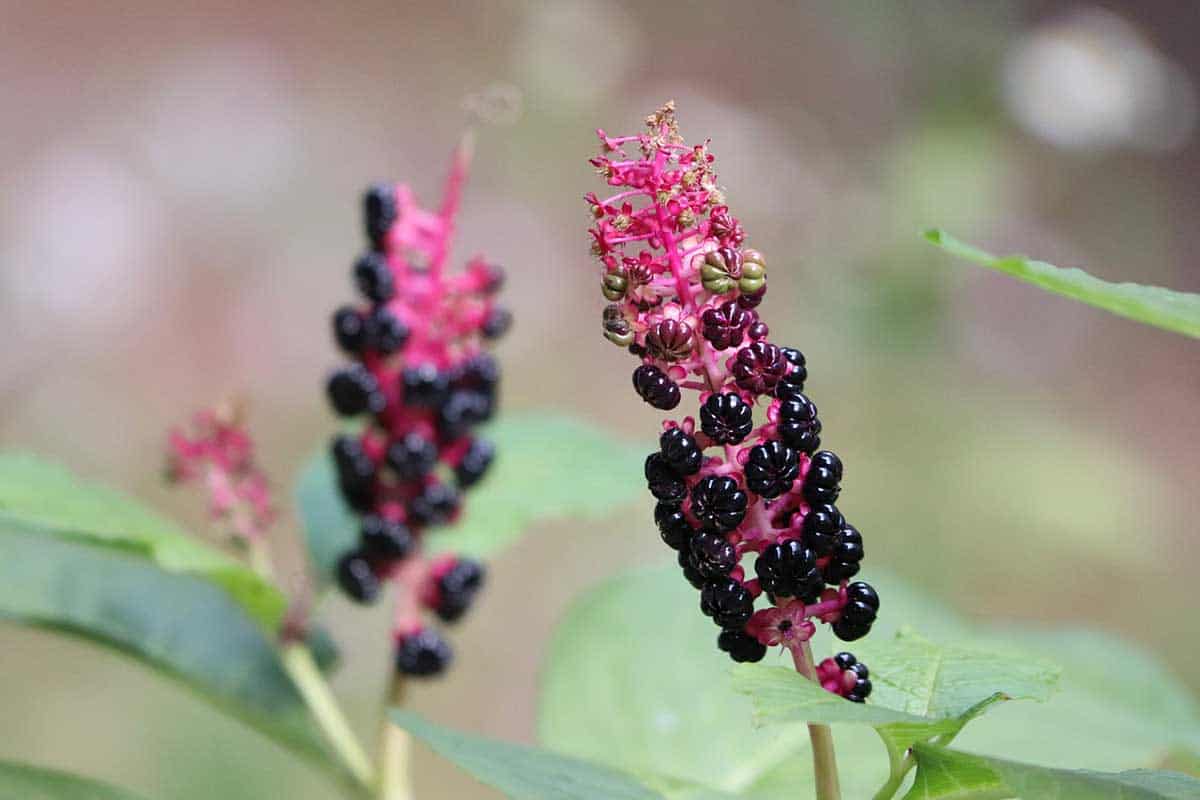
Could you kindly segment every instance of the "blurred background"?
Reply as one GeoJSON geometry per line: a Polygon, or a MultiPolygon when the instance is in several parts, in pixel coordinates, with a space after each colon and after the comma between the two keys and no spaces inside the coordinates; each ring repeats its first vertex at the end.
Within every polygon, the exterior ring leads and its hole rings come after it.
{"type": "MultiPolygon", "coordinates": [[[[522,92],[525,111],[512,126],[483,129],[462,216],[456,259],[481,251],[508,267],[516,329],[501,347],[507,408],[571,410],[648,450],[657,420],[627,386],[631,360],[600,337],[597,266],[589,255],[583,192],[602,188],[588,164],[596,128],[636,133],[643,115],[673,97],[687,138],[709,137],[731,205],[771,264],[771,292],[762,310],[775,340],[804,350],[828,439],[848,465],[844,508],[870,539],[871,565],[896,572],[982,619],[1078,622],[1134,637],[1200,689],[1194,581],[1200,565],[1196,484],[1200,469],[1200,353],[1195,342],[1128,322],[950,259],[919,238],[932,225],[989,248],[1087,268],[1102,277],[1200,291],[1199,5],[1173,2],[654,3],[590,0],[563,2],[200,3],[4,3],[0,31],[0,319],[0,444],[50,455],[205,529],[201,500],[160,484],[164,429],[231,392],[247,396],[263,459],[284,491],[303,460],[335,428],[320,386],[335,357],[328,315],[352,296],[348,269],[361,244],[358,192],[376,178],[407,179],[428,202],[436,199],[449,152],[465,121],[464,98],[499,80],[522,92]]],[[[330,797],[326,780],[159,677],[89,645],[0,626],[0,755],[69,768],[163,797],[330,797]]],[[[493,564],[489,593],[455,637],[460,663],[447,680],[411,691],[414,708],[445,724],[521,741],[532,738],[537,668],[554,622],[575,593],[623,567],[666,557],[649,521],[650,499],[599,524],[546,524],[493,564]]],[[[387,660],[386,620],[331,598],[323,613],[346,648],[336,684],[359,725],[373,726],[387,660]]],[[[416,767],[420,797],[495,797],[422,749],[416,767]]],[[[280,558],[298,560],[287,524],[275,534],[280,558]]]]}

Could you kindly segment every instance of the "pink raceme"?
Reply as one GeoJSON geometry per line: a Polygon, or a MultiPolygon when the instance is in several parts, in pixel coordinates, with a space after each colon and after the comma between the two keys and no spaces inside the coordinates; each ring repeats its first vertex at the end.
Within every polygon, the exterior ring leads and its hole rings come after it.
{"type": "MultiPolygon", "coordinates": [[[[646,458],[645,477],[656,502],[655,518],[664,542],[676,550],[685,578],[700,591],[700,608],[721,627],[717,645],[737,661],[760,661],[769,645],[788,648],[805,674],[815,674],[808,642],[823,622],[842,640],[858,640],[870,630],[880,601],[867,583],[853,581],[863,556],[862,536],[836,509],[844,465],[834,453],[820,449],[822,428],[815,404],[803,393],[808,367],[800,350],[775,344],[758,311],[766,293],[767,261],[762,253],[746,246],[747,235],[718,184],[709,143],[687,144],[679,132],[672,103],[646,118],[646,133],[617,137],[598,130],[602,152],[590,162],[609,185],[611,196],[585,195],[595,223],[590,230],[592,250],[602,264],[601,291],[607,302],[602,315],[603,335],[639,360],[631,378],[635,390],[646,403],[665,412],[679,408],[688,393],[690,414],[664,422],[658,450],[646,458]]],[[[836,677],[824,663],[821,684],[852,700],[863,701],[871,686],[836,677]]]]}

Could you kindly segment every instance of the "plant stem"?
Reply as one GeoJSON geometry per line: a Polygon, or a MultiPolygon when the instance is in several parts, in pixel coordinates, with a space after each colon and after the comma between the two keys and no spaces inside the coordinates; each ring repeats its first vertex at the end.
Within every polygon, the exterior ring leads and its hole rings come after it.
{"type": "Polygon", "coordinates": [[[385,714],[380,731],[379,752],[379,775],[378,800],[410,800],[414,797],[409,766],[410,762],[411,738],[408,732],[391,722],[386,709],[402,705],[404,692],[404,678],[397,674],[392,683],[389,701],[385,707],[385,714]]]}
{"type": "Polygon", "coordinates": [[[301,642],[287,642],[280,647],[281,662],[329,742],[347,768],[364,788],[374,786],[375,772],[367,756],[349,725],[328,684],[320,672],[307,646],[301,642]]]}
{"type": "MultiPolygon", "coordinates": [[[[841,796],[831,729],[826,725],[809,723],[808,727],[812,746],[816,789],[816,800],[840,800],[841,796]]],[[[801,642],[800,646],[791,650],[796,670],[813,682],[818,683],[816,672],[808,642],[801,642]]]]}
{"type": "Polygon", "coordinates": [[[889,800],[894,797],[904,780],[905,776],[912,766],[912,760],[910,756],[897,750],[888,739],[882,737],[889,756],[889,776],[887,780],[873,796],[873,800],[889,800]]]}

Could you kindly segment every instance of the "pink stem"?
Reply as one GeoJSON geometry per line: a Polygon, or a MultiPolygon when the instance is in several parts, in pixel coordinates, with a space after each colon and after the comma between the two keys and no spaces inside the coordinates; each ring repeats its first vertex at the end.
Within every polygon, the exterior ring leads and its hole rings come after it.
{"type": "Polygon", "coordinates": [[[448,256],[453,233],[454,222],[460,203],[462,190],[466,180],[474,148],[472,135],[469,131],[464,134],[455,150],[452,166],[446,181],[441,209],[439,215],[443,224],[440,238],[430,264],[430,274],[435,280],[439,280],[448,256]]]}

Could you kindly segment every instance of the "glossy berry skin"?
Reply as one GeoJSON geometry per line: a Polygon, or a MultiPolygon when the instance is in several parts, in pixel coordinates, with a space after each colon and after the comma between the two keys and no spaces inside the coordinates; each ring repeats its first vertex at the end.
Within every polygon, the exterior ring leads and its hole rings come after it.
{"type": "Polygon", "coordinates": [[[374,514],[367,514],[362,519],[360,540],[363,552],[373,558],[389,560],[403,559],[412,552],[414,544],[413,536],[407,527],[402,522],[386,519],[374,514]]]}
{"type": "Polygon", "coordinates": [[[766,646],[762,644],[755,638],[738,629],[726,629],[719,634],[717,643],[720,650],[729,654],[732,660],[739,663],[754,663],[762,660],[766,653],[766,646]]]}
{"type": "Polygon", "coordinates": [[[336,571],[337,582],[344,593],[357,603],[368,604],[376,600],[380,592],[381,584],[374,572],[366,555],[358,551],[350,551],[339,560],[336,571]]]}
{"type": "Polygon", "coordinates": [[[723,533],[730,531],[737,527],[745,517],[748,501],[746,493],[740,489],[736,481],[728,476],[707,476],[697,482],[691,493],[691,512],[705,530],[723,533]]]}
{"type": "Polygon", "coordinates": [[[797,452],[779,441],[771,440],[751,448],[745,467],[746,484],[749,489],[764,498],[771,499],[779,496],[790,490],[799,473],[799,462],[797,452]]]}
{"type": "Polygon", "coordinates": [[[335,340],[339,348],[349,354],[359,354],[367,347],[368,339],[367,322],[355,308],[348,306],[343,306],[336,310],[332,318],[332,324],[335,340]]]}
{"type": "Polygon", "coordinates": [[[411,334],[409,330],[393,313],[382,307],[374,310],[366,322],[370,346],[383,355],[390,355],[402,349],[411,334]]]}
{"type": "Polygon", "coordinates": [[[687,495],[687,485],[670,466],[660,451],[647,456],[644,467],[644,473],[650,493],[658,500],[668,502],[681,502],[687,495]]]}
{"type": "Polygon", "coordinates": [[[376,184],[371,186],[363,194],[363,216],[365,232],[368,239],[377,249],[382,247],[387,233],[398,217],[394,189],[388,184],[376,184]]]}
{"type": "Polygon", "coordinates": [[[856,582],[848,585],[846,590],[847,604],[842,610],[840,618],[832,624],[833,633],[845,641],[853,641],[863,637],[868,633],[875,619],[879,606],[879,597],[870,585],[862,582],[856,582]]]}
{"type": "Polygon", "coordinates": [[[434,611],[444,622],[454,622],[460,619],[471,606],[476,596],[483,585],[486,574],[484,566],[474,560],[460,558],[454,564],[438,581],[438,603],[434,611]]]}
{"type": "Polygon", "coordinates": [[[359,363],[355,363],[337,370],[330,377],[327,384],[327,394],[334,409],[340,416],[353,416],[366,412],[377,413],[383,410],[385,399],[373,374],[359,363]]]}
{"type": "Polygon", "coordinates": [[[740,388],[756,394],[770,394],[774,392],[779,381],[789,367],[779,348],[772,344],[761,341],[757,341],[740,349],[730,368],[735,381],[740,388]]]}
{"type": "Polygon", "coordinates": [[[432,470],[437,461],[438,453],[435,443],[417,433],[409,433],[389,445],[386,454],[386,462],[401,480],[408,481],[420,478],[432,470]]]}
{"type": "Polygon", "coordinates": [[[735,393],[712,394],[701,407],[699,416],[702,431],[717,444],[737,444],[744,440],[750,433],[753,428],[753,408],[735,393]]]}
{"type": "Polygon", "coordinates": [[[474,439],[459,463],[455,467],[455,475],[459,487],[465,489],[475,485],[485,476],[495,457],[495,447],[490,441],[482,439],[474,439]]]}
{"type": "Polygon", "coordinates": [[[800,452],[813,453],[820,445],[821,424],[817,415],[817,408],[804,394],[796,392],[782,400],[778,410],[778,434],[784,443],[800,452]]]}
{"type": "Polygon", "coordinates": [[[649,354],[656,359],[672,362],[681,360],[691,355],[694,345],[695,338],[691,326],[678,320],[669,319],[662,321],[653,327],[646,335],[646,347],[649,354]]]}
{"type": "Polygon", "coordinates": [[[803,485],[803,496],[811,504],[834,503],[840,494],[840,485],[843,469],[841,460],[831,451],[823,450],[813,454],[803,485]]]}
{"type": "Polygon", "coordinates": [[[753,315],[734,301],[727,301],[717,308],[711,308],[705,311],[701,318],[703,336],[717,351],[742,345],[745,330],[753,321],[753,315]]]}
{"type": "Polygon", "coordinates": [[[356,262],[354,268],[354,277],[357,288],[367,299],[375,303],[385,303],[393,298],[395,291],[395,287],[393,278],[385,256],[375,252],[370,252],[360,257],[356,262]]]}
{"type": "Polygon", "coordinates": [[[869,678],[869,671],[866,665],[861,663],[856,663],[849,668],[849,671],[855,675],[853,687],[844,697],[852,702],[863,703],[871,693],[873,687],[869,678]]]}
{"type": "Polygon", "coordinates": [[[803,354],[795,348],[781,347],[780,351],[790,366],[788,370],[782,378],[776,388],[776,395],[781,397],[781,393],[792,394],[802,392],[807,378],[806,360],[803,354]]]}
{"type": "Polygon", "coordinates": [[[671,410],[679,404],[681,397],[678,385],[660,369],[652,365],[644,364],[634,370],[632,377],[633,386],[641,398],[652,407],[662,410],[671,410]]]}
{"type": "Polygon", "coordinates": [[[821,572],[826,583],[835,585],[854,576],[858,573],[864,554],[862,537],[859,531],[853,526],[845,523],[836,538],[835,544],[829,561],[821,572]]]}
{"type": "Polygon", "coordinates": [[[737,563],[736,549],[721,536],[710,532],[700,532],[693,535],[688,543],[693,565],[699,573],[708,578],[725,577],[737,563]]]}
{"type": "Polygon", "coordinates": [[[721,628],[738,628],[745,625],[753,614],[753,597],[739,582],[725,577],[708,581],[701,590],[700,605],[702,612],[713,619],[721,628]]]}
{"type": "Polygon", "coordinates": [[[508,309],[497,307],[490,312],[481,329],[482,334],[486,339],[493,340],[500,338],[506,334],[511,328],[513,320],[512,314],[508,309]]]}
{"type": "Polygon", "coordinates": [[[817,666],[817,678],[824,688],[852,702],[863,703],[871,693],[872,688],[869,670],[866,664],[859,662],[854,655],[848,652],[841,652],[831,658],[826,659],[817,666]]]}
{"type": "Polygon", "coordinates": [[[332,442],[331,450],[338,476],[339,487],[347,505],[358,511],[367,511],[372,507],[376,474],[376,466],[363,449],[359,441],[349,436],[339,435],[332,442]]]}
{"type": "Polygon", "coordinates": [[[780,597],[796,597],[805,602],[811,602],[817,598],[824,587],[821,572],[817,567],[815,554],[796,540],[788,540],[767,547],[755,561],[754,569],[763,590],[780,597]]]}
{"type": "Polygon", "coordinates": [[[697,444],[696,439],[679,428],[669,428],[660,437],[660,451],[665,461],[675,473],[681,476],[687,476],[692,475],[699,471],[703,460],[703,455],[697,444]]]}
{"type": "Polygon", "coordinates": [[[845,523],[844,518],[835,506],[828,504],[812,506],[802,523],[802,540],[805,546],[816,554],[818,558],[830,555],[836,543],[836,538],[845,523]]]}
{"type": "Polygon", "coordinates": [[[404,404],[409,406],[431,408],[438,408],[445,402],[449,389],[449,377],[432,364],[426,363],[407,367],[401,372],[401,382],[404,404]]]}
{"type": "Polygon", "coordinates": [[[438,482],[434,482],[426,485],[419,495],[411,501],[408,507],[410,516],[417,522],[423,525],[434,525],[443,524],[451,520],[458,509],[460,500],[458,493],[452,486],[438,482]]]}
{"type": "Polygon", "coordinates": [[[433,629],[424,628],[416,632],[402,637],[398,640],[395,661],[397,671],[401,674],[416,677],[431,677],[443,673],[452,662],[453,653],[448,643],[433,629]]]}
{"type": "Polygon", "coordinates": [[[656,504],[654,516],[662,539],[671,549],[681,551],[686,550],[689,542],[696,532],[687,520],[678,503],[660,502],[656,504]]]}
{"type": "Polygon", "coordinates": [[[682,568],[685,579],[696,589],[702,589],[708,579],[696,569],[689,549],[685,548],[679,552],[677,559],[678,564],[682,568]]]}
{"type": "Polygon", "coordinates": [[[468,433],[473,426],[487,420],[492,415],[492,403],[486,395],[480,392],[468,390],[464,391],[452,391],[438,410],[437,422],[440,435],[447,440],[457,439],[468,433]]]}

